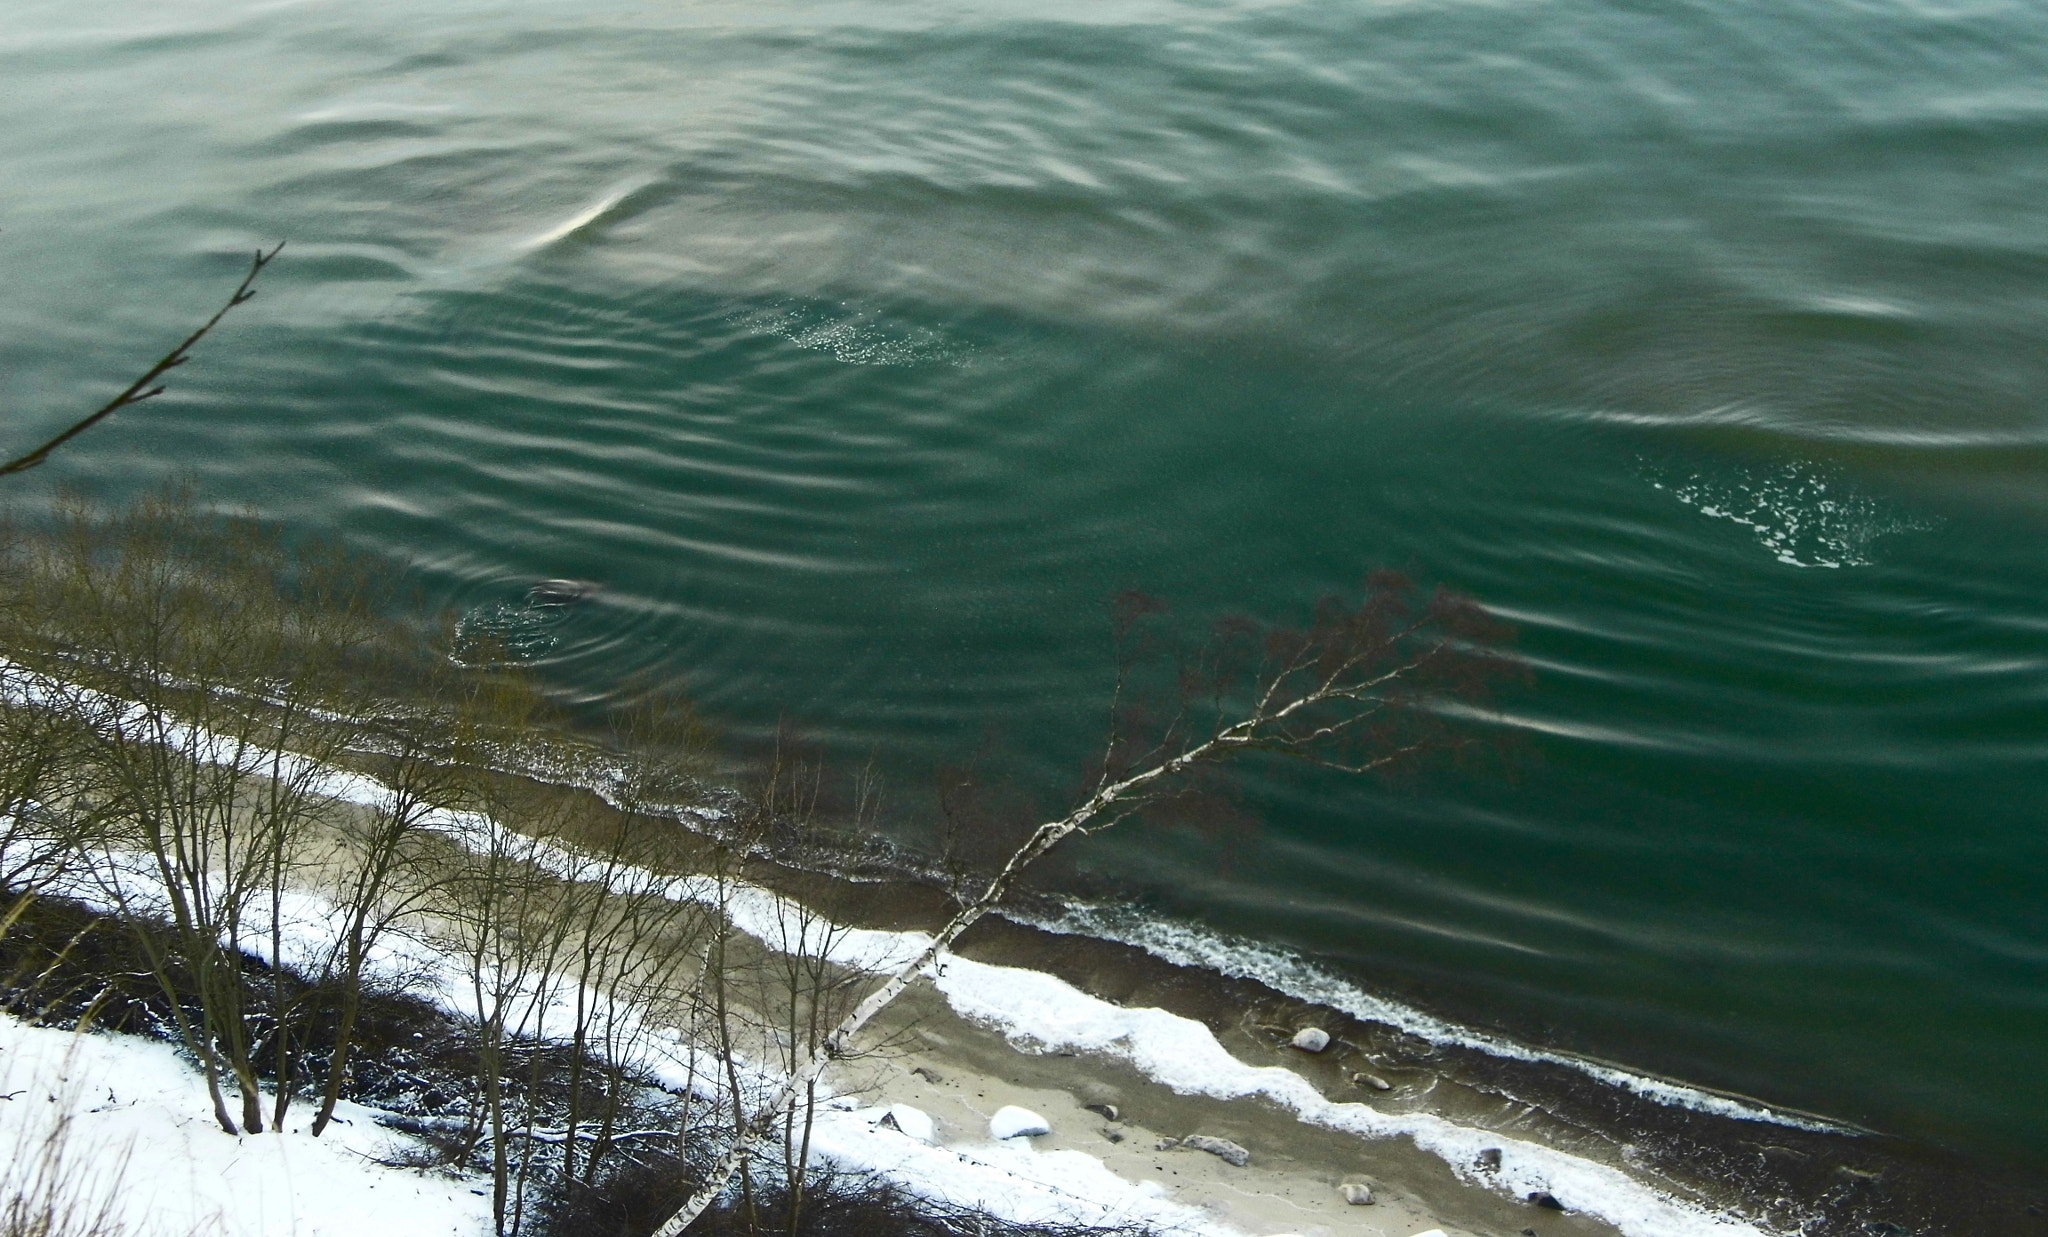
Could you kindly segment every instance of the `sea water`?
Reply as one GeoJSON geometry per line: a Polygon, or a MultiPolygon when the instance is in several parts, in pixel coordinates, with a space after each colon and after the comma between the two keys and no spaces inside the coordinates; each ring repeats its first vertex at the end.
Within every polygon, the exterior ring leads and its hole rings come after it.
{"type": "Polygon", "coordinates": [[[1235,611],[1285,621],[1382,564],[1471,593],[1516,625],[1533,676],[1477,723],[1503,755],[1386,784],[1260,767],[1239,790],[1255,826],[1223,836],[1143,830],[1091,840],[1068,874],[1163,933],[1185,933],[1510,1043],[1576,1054],[1948,1147],[2038,1176],[2048,1018],[2048,561],[2048,16],[2030,4],[1820,0],[1093,3],[239,3],[19,3],[0,16],[0,423],[24,449],[108,397],[217,307],[258,245],[289,242],[261,288],[159,396],[70,445],[16,494],[76,483],[116,499],[185,475],[200,495],[389,558],[456,627],[533,629],[518,651],[570,699],[591,708],[654,684],[683,688],[742,745],[789,725],[848,765],[874,759],[898,819],[929,817],[936,770],[978,759],[1047,810],[1065,802],[1100,743],[1113,664],[1106,600],[1133,586],[1167,597],[1192,626],[1235,611]],[[535,581],[593,583],[574,607],[527,614],[535,581]]]}

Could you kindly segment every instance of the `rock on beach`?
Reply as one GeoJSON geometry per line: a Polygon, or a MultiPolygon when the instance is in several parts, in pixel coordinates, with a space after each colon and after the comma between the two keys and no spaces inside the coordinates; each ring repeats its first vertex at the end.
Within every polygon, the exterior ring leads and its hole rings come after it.
{"type": "Polygon", "coordinates": [[[933,1119],[921,1110],[906,1104],[897,1103],[891,1105],[875,1124],[879,1126],[893,1128],[922,1143],[930,1144],[936,1142],[936,1129],[933,1119]]]}
{"type": "Polygon", "coordinates": [[[1320,1053],[1328,1047],[1331,1038],[1328,1032],[1318,1027],[1303,1027],[1295,1033],[1291,1041],[1293,1047],[1311,1053],[1320,1053]]]}
{"type": "Polygon", "coordinates": [[[1244,1167],[1249,1163],[1250,1154],[1247,1149],[1232,1141],[1207,1135],[1195,1134],[1180,1141],[1180,1147],[1209,1152],[1236,1167],[1244,1167]]]}
{"type": "Polygon", "coordinates": [[[1045,1135],[1051,1132],[1050,1124],[1045,1118],[1034,1112],[1014,1105],[1001,1107],[990,1119],[990,1133],[997,1140],[1045,1135]]]}

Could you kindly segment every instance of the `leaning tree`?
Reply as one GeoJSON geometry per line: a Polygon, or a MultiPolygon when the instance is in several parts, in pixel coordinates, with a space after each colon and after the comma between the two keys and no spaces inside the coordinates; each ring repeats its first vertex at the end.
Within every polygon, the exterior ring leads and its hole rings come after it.
{"type": "Polygon", "coordinates": [[[865,997],[761,1105],[687,1201],[659,1227],[654,1237],[677,1237],[714,1202],[835,1059],[848,1054],[855,1036],[941,958],[966,930],[1003,901],[1029,867],[1070,838],[1101,832],[1139,814],[1195,805],[1214,793],[1207,772],[1250,755],[1267,754],[1356,774],[1388,771],[1429,753],[1457,752],[1478,742],[1477,730],[1459,721],[1503,679],[1523,672],[1510,650],[1512,631],[1474,602],[1445,590],[1426,595],[1398,573],[1381,572],[1368,577],[1361,598],[1327,597],[1304,626],[1271,626],[1236,617],[1219,623],[1206,641],[1189,647],[1160,632],[1165,605],[1143,593],[1125,593],[1113,606],[1118,668],[1107,741],[1091,787],[1070,812],[1038,825],[918,954],[865,997]]]}

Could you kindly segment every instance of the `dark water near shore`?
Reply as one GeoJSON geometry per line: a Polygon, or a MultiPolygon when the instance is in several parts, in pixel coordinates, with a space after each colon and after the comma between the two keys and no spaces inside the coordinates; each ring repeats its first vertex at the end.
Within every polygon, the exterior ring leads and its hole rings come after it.
{"type": "Polygon", "coordinates": [[[211,310],[257,243],[291,241],[263,288],[162,399],[81,440],[23,491],[75,480],[120,497],[190,469],[202,492],[412,563],[434,604],[500,622],[543,575],[603,586],[535,640],[556,681],[594,701],[636,678],[675,679],[742,735],[794,718],[845,757],[877,753],[907,807],[931,764],[989,742],[1050,796],[1091,748],[1109,675],[1105,598],[1141,585],[1200,618],[1236,608],[1284,618],[1383,563],[1468,590],[1515,620],[1538,678],[1507,705],[1528,746],[1514,778],[1446,773],[1399,791],[1303,776],[1253,786],[1266,827],[1228,863],[1196,838],[1103,838],[1087,862],[1134,878],[1160,911],[1299,949],[1374,987],[1533,1039],[1957,1148],[2040,1175],[2048,1032],[2048,222],[2048,14],[2024,3],[1732,2],[916,4],[191,3],[13,4],[0,17],[0,391],[10,443],[55,430],[211,310]]]}

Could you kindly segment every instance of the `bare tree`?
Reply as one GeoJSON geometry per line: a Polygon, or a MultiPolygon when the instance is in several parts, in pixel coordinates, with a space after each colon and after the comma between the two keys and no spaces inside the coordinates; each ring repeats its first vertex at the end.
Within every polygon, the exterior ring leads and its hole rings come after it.
{"type": "Polygon", "coordinates": [[[1385,770],[1434,750],[1463,748],[1473,740],[1447,723],[1447,712],[1483,697],[1491,683],[1520,666],[1503,651],[1510,633],[1475,603],[1446,591],[1420,598],[1411,582],[1390,572],[1372,575],[1359,602],[1327,597],[1304,627],[1268,627],[1238,618],[1221,623],[1208,641],[1192,649],[1148,637],[1163,605],[1136,592],[1119,598],[1115,608],[1118,671],[1107,744],[1091,790],[1071,812],[1039,825],[918,954],[875,989],[825,1035],[743,1127],[697,1190],[656,1230],[656,1237],[677,1237],[703,1213],[813,1089],[829,1064],[850,1050],[852,1039],[944,954],[964,931],[1001,903],[1032,864],[1068,838],[1102,831],[1134,815],[1186,800],[1204,768],[1260,752],[1359,774],[1385,770]],[[1144,670],[1161,669],[1173,688],[1166,708],[1146,708],[1144,670]]]}
{"type": "MultiPolygon", "coordinates": [[[[735,1168],[740,1222],[751,1235],[773,1230],[792,1235],[799,1231],[807,1202],[810,1152],[815,1116],[816,1084],[785,1100],[771,1080],[798,1071],[858,1000],[869,976],[840,957],[849,930],[803,902],[770,897],[746,909],[743,933],[741,900],[762,898],[746,872],[750,855],[808,853],[821,841],[827,767],[785,728],[709,866],[721,913],[712,920],[705,973],[710,1041],[724,1074],[723,1115],[734,1140],[759,1127],[766,1131],[735,1168]],[[764,1177],[781,1189],[763,1190],[753,1171],[758,1158],[764,1177]],[[780,1202],[780,1215],[763,1215],[763,1197],[780,1202]]],[[[870,768],[855,779],[852,826],[873,827],[878,801],[878,784],[870,768]]]]}
{"type": "Polygon", "coordinates": [[[343,557],[318,563],[286,546],[274,527],[204,515],[175,491],[111,515],[79,499],[60,504],[56,530],[7,563],[35,604],[14,608],[6,634],[12,651],[36,674],[37,706],[48,710],[76,736],[66,766],[79,785],[62,806],[97,829],[85,852],[104,895],[133,923],[186,1045],[202,1065],[223,1130],[262,1130],[257,1058],[261,1042],[286,1043],[293,1011],[284,972],[284,903],[303,832],[326,805],[320,781],[347,734],[331,709],[351,655],[373,632],[361,573],[343,557]],[[267,993],[251,988],[244,956],[265,954],[272,962],[267,993]],[[222,1086],[230,1080],[241,1095],[240,1123],[229,1114],[222,1086]]]}
{"type": "MultiPolygon", "coordinates": [[[[472,841],[469,910],[459,930],[478,1009],[479,1090],[474,1145],[489,1150],[499,1231],[516,1234],[526,1222],[526,1200],[537,1190],[563,1197],[602,1188],[604,1172],[626,1143],[646,1138],[673,1139],[693,1127],[698,1044],[716,1039],[712,996],[728,979],[716,909],[678,889],[666,872],[690,867],[696,842],[658,812],[694,792],[708,733],[684,701],[651,695],[636,706],[613,711],[609,749],[569,757],[584,773],[602,777],[611,804],[602,806],[581,793],[500,775],[482,775],[491,836],[472,841]],[[624,1129],[620,1118],[644,1102],[642,1071],[680,1046],[687,1084],[659,1104],[666,1116],[661,1128],[624,1129]]],[[[530,717],[499,716],[503,733],[530,738],[548,722],[538,708],[530,717]]],[[[525,681],[502,668],[490,673],[507,684],[525,681]]]]}
{"type": "Polygon", "coordinates": [[[34,674],[13,663],[0,663],[0,926],[27,909],[28,902],[76,870],[80,841],[91,829],[90,810],[77,802],[84,783],[77,764],[85,746],[73,718],[36,703],[39,684],[34,674]]]}
{"type": "MultiPolygon", "coordinates": [[[[336,813],[336,836],[326,881],[335,903],[335,936],[311,978],[316,988],[331,992],[337,1008],[326,1076],[311,1132],[318,1137],[331,1122],[348,1074],[364,1000],[369,963],[381,943],[395,929],[423,913],[450,890],[455,878],[447,869],[444,840],[436,827],[443,811],[470,807],[475,798],[472,778],[461,765],[474,729],[469,711],[458,708],[447,718],[415,708],[386,707],[357,719],[365,735],[381,749],[375,766],[386,793],[360,813],[336,813]]],[[[447,671],[436,667],[424,695],[431,706],[455,697],[447,671]]],[[[280,1112],[287,1101],[289,1073],[281,1069],[278,1081],[280,1112]]]]}
{"type": "MultiPolygon", "coordinates": [[[[798,1073],[852,1008],[866,977],[836,959],[849,929],[831,921],[803,902],[780,900],[768,945],[771,956],[760,1006],[769,1015],[778,1066],[789,1077],[798,1073]]],[[[780,1108],[780,1169],[784,1187],[783,1229],[787,1237],[797,1237],[806,1202],[811,1142],[816,1114],[818,1078],[814,1076],[780,1108]]],[[[808,817],[815,804],[817,771],[797,770],[789,777],[798,807],[808,817]]],[[[873,801],[863,794],[855,807],[861,824],[872,824],[873,801]]]]}

